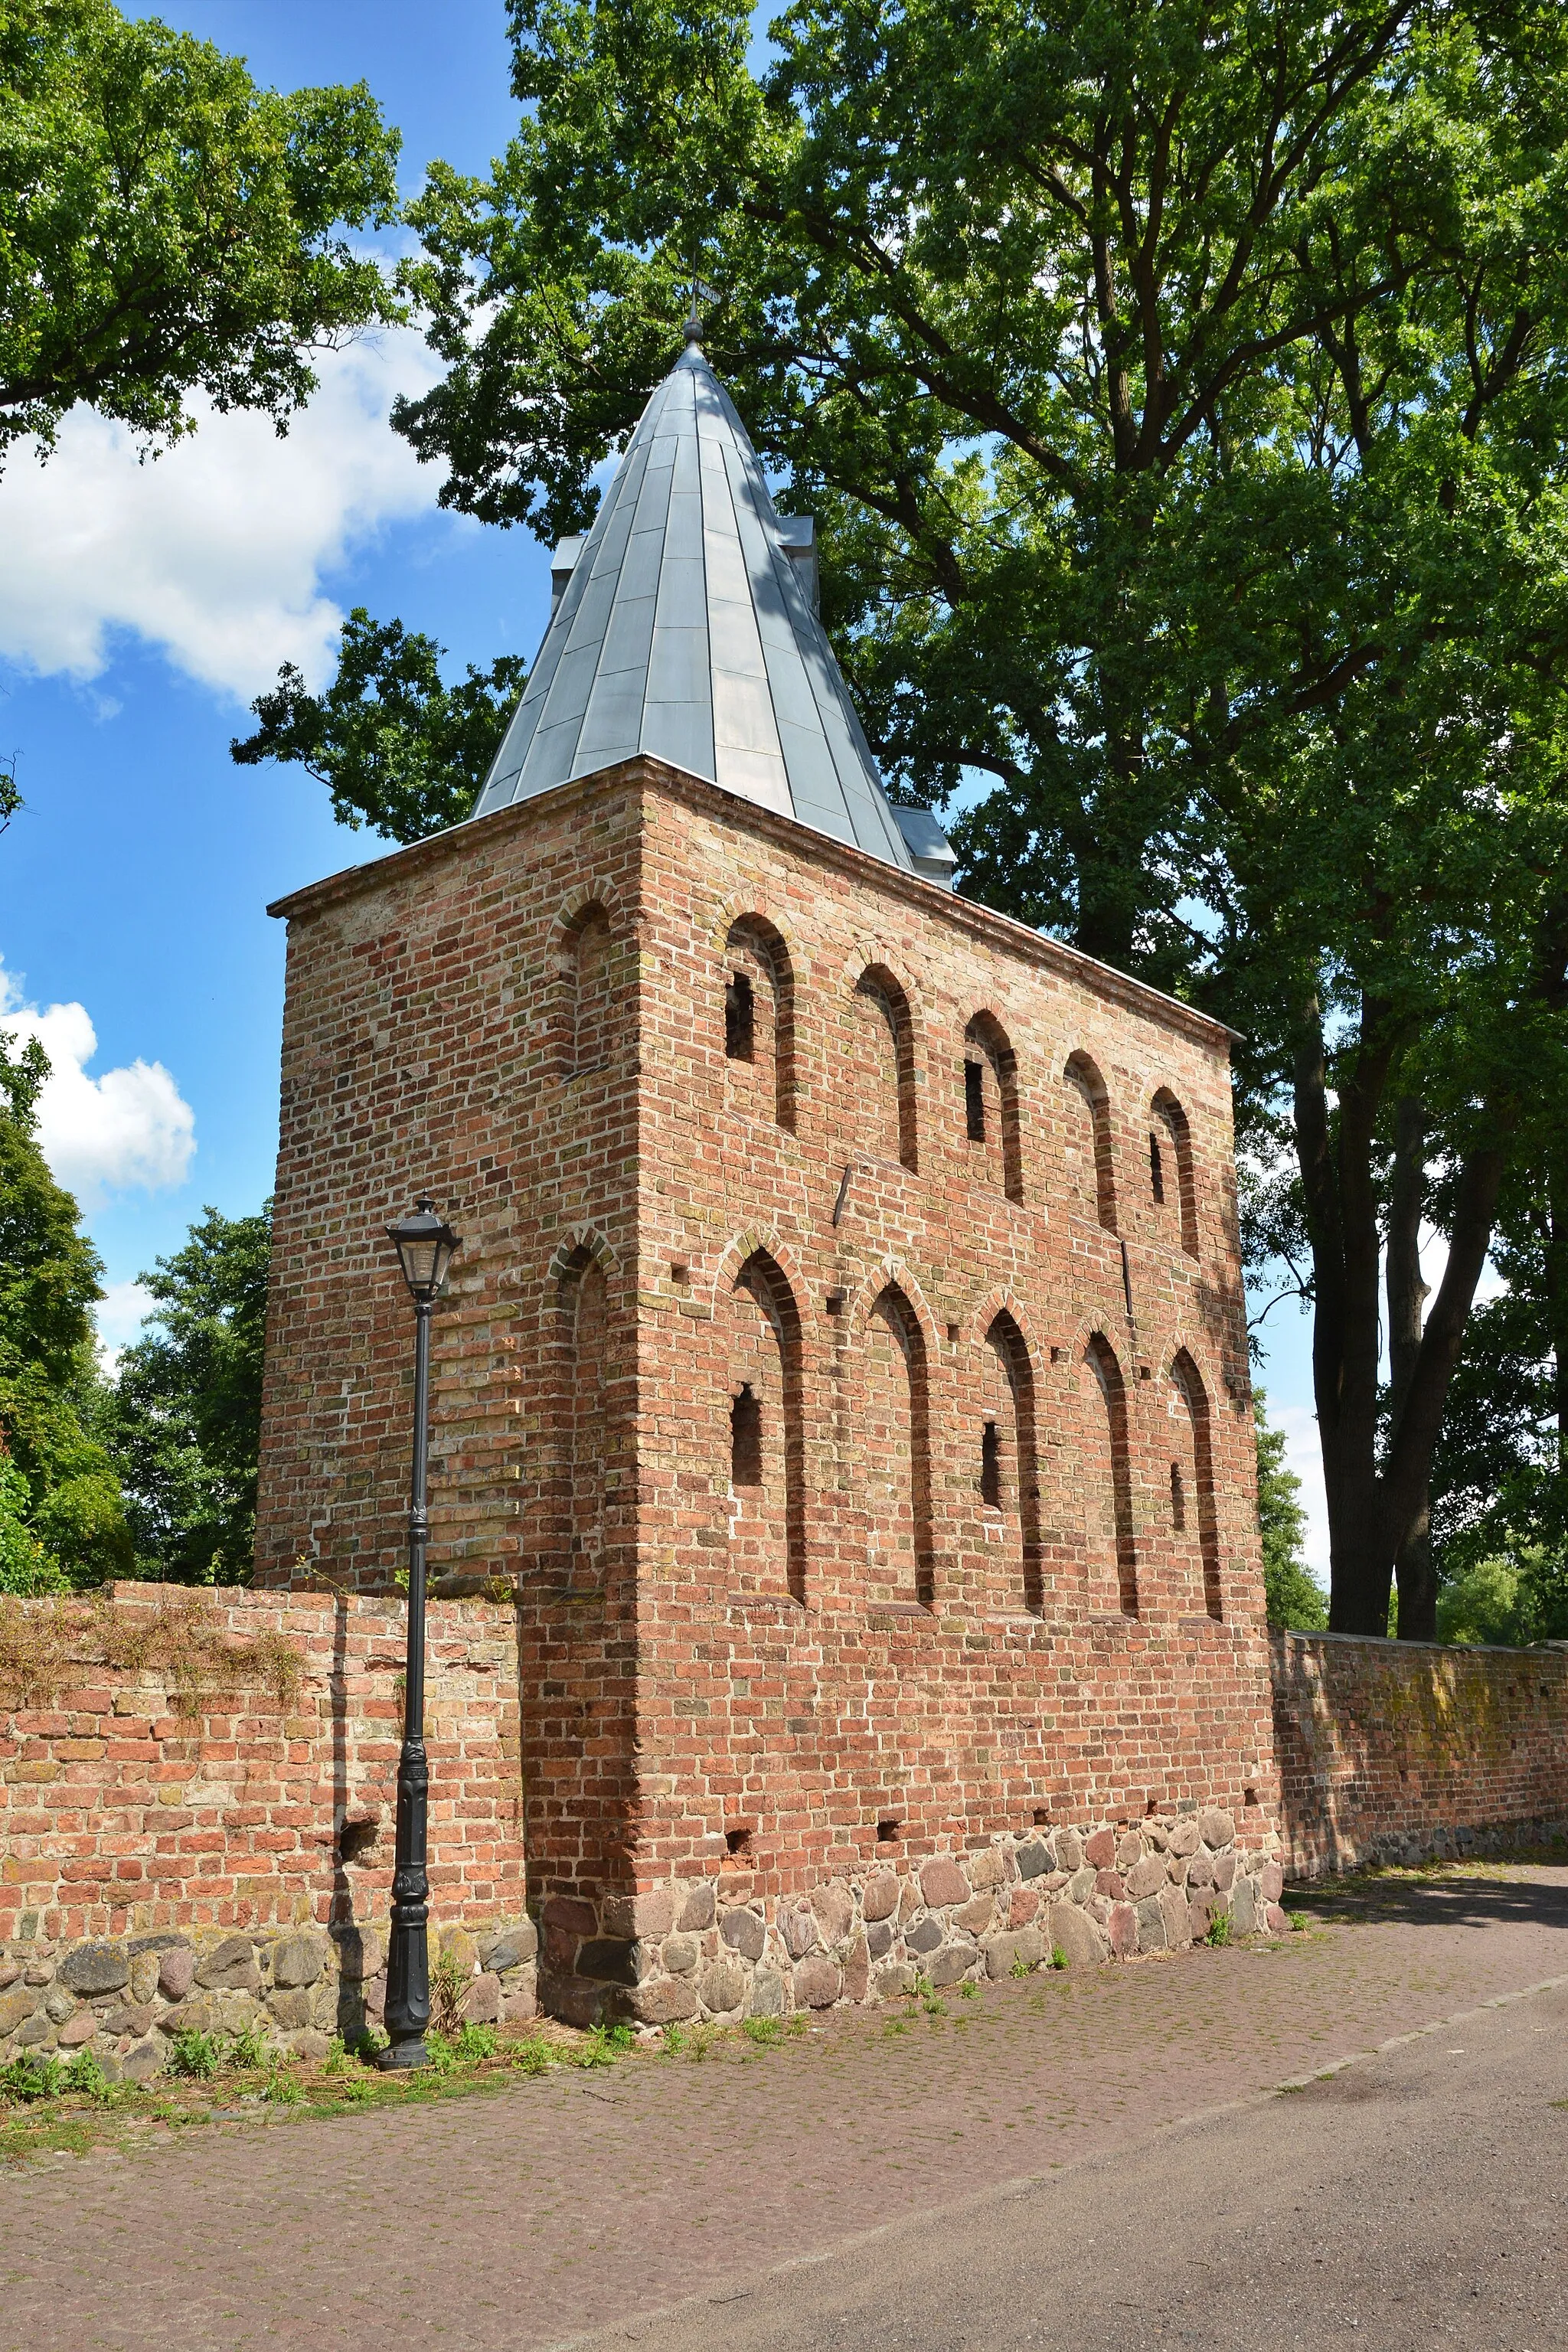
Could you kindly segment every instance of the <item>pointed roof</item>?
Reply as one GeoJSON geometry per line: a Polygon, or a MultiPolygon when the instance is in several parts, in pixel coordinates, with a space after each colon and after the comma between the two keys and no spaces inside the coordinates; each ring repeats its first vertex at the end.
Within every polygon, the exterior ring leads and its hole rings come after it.
{"type": "Polygon", "coordinates": [[[562,542],[552,569],[558,600],[527,687],[474,810],[477,817],[643,752],[906,869],[950,880],[952,856],[929,811],[893,810],[815,609],[815,549],[809,522],[778,517],[742,423],[694,340],[646,407],[586,540],[562,542]]]}

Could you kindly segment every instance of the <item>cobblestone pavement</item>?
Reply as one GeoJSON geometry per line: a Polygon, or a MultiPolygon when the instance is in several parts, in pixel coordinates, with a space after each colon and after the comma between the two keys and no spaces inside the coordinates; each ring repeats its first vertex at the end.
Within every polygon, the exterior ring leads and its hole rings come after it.
{"type": "Polygon", "coordinates": [[[1390,1885],[1341,1907],[1334,1922],[1263,1951],[1242,1947],[1000,1985],[892,2032],[887,2011],[835,2014],[802,2041],[766,2052],[730,2043],[700,2063],[639,2056],[607,2074],[558,2074],[439,2106],[327,2122],[226,2125],[125,2156],[73,2158],[0,2179],[0,2352],[169,2352],[330,2347],[394,2331],[403,2341],[537,2349],[617,2323],[632,2323],[694,2295],[740,2296],[771,2264],[832,2249],[858,2233],[931,2216],[1004,2184],[1140,2149],[1161,2128],[1257,2095],[1446,2017],[1568,1973],[1568,1869],[1538,1867],[1390,1885]]]}

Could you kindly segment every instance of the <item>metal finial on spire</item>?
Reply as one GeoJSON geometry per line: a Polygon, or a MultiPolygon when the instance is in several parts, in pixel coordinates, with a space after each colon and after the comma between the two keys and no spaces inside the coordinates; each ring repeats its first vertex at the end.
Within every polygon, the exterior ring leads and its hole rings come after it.
{"type": "Polygon", "coordinates": [[[687,344],[700,347],[703,334],[703,322],[697,313],[694,305],[692,313],[687,320],[685,330],[685,341],[687,344]]]}

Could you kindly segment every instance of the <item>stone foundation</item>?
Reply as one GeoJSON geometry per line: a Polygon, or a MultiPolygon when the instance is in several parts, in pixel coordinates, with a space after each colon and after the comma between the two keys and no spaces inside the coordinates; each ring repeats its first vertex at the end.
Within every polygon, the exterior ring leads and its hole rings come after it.
{"type": "Polygon", "coordinates": [[[768,2015],[894,1998],[927,1985],[937,1991],[969,1979],[1005,1977],[1060,1957],[1073,1966],[1185,1947],[1205,1937],[1217,1915],[1228,1915],[1236,1933],[1280,1931],[1282,1874],[1272,1832],[1257,1847],[1240,1843],[1231,1813],[1191,1809],[1131,1824],[1041,1828],[963,1853],[907,1860],[894,1853],[863,1874],[837,1875],[808,1895],[759,1895],[752,1874],[737,1870],[592,1903],[557,1895],[543,1905],[539,1993],[542,2007],[577,2025],[624,2018],[649,2025],[768,2015]]]}
{"type": "MultiPolygon", "coordinates": [[[[146,2082],[167,2068],[173,2037],[190,2031],[225,2037],[258,2025],[273,2043],[301,2057],[322,2058],[334,2034],[350,2041],[382,2020],[385,1993],[386,1930],[353,1928],[330,1933],[303,1925],[282,1933],[237,1934],[216,1928],[62,1943],[36,1940],[0,1946],[0,2063],[28,2054],[69,2056],[89,2050],[110,2081],[146,2082]]],[[[536,1932],[527,1919],[474,1931],[455,1927],[432,1935],[432,1959],[438,1948],[457,1956],[470,1979],[463,2017],[472,2022],[521,2021],[535,2014],[536,1932]]]]}

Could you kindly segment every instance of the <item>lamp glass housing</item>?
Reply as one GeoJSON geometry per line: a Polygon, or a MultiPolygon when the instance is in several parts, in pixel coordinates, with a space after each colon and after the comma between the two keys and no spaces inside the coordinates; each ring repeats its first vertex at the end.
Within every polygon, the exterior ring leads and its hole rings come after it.
{"type": "Polygon", "coordinates": [[[439,1295],[455,1253],[461,1246],[458,1237],[436,1213],[432,1200],[422,1195],[413,1213],[387,1228],[388,1236],[396,1249],[407,1287],[416,1301],[430,1302],[439,1295]]]}

